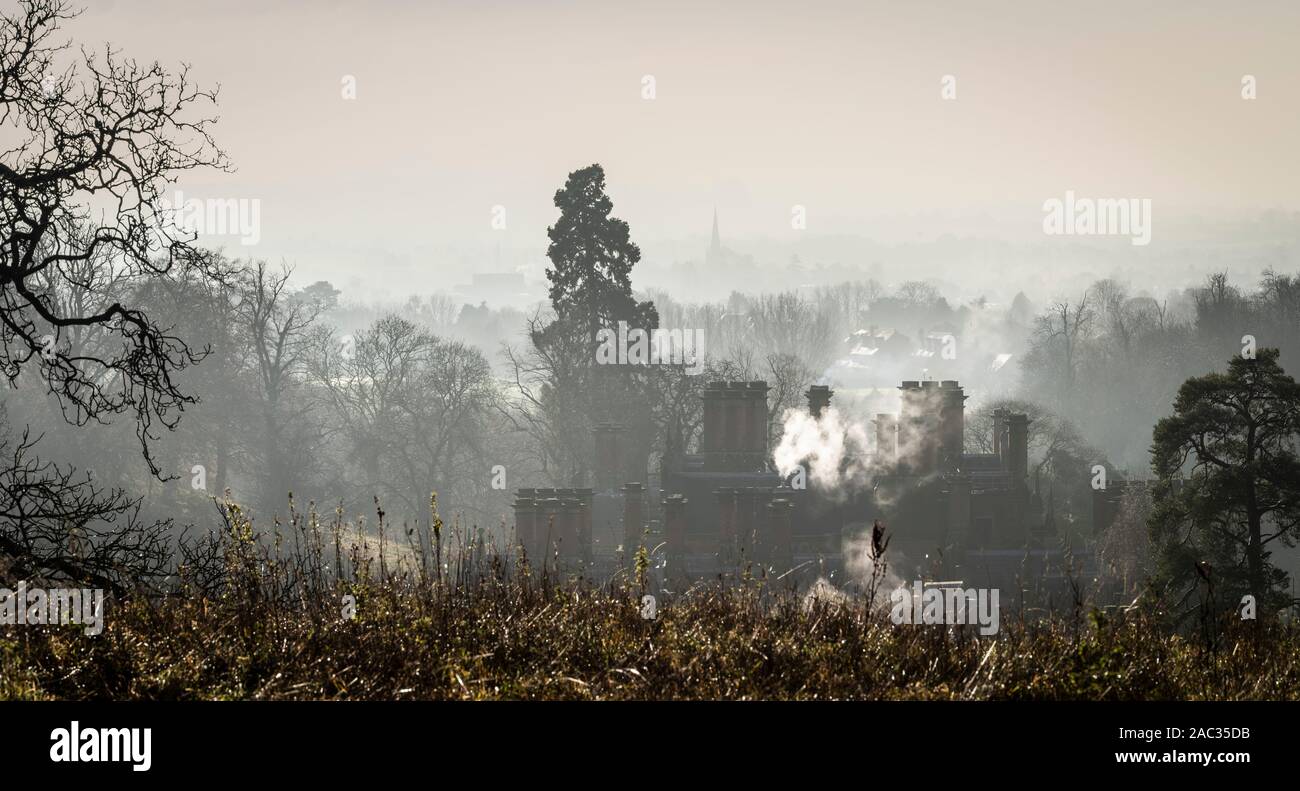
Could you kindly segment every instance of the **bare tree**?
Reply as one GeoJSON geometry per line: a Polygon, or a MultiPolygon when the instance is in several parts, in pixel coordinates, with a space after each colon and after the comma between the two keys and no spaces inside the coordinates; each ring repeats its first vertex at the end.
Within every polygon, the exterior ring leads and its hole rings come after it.
{"type": "Polygon", "coordinates": [[[908,281],[901,284],[897,290],[897,298],[907,306],[917,309],[928,308],[938,302],[940,298],[939,290],[932,284],[924,281],[908,281]]]}
{"type": "Polygon", "coordinates": [[[503,345],[503,353],[512,370],[511,395],[500,403],[501,414],[515,429],[529,433],[538,465],[553,483],[564,486],[584,484],[588,468],[589,430],[594,417],[585,406],[590,403],[591,351],[584,327],[576,323],[547,319],[539,313],[528,319],[527,330],[530,343],[523,351],[503,345]]]}
{"type": "Polygon", "coordinates": [[[166,536],[171,526],[169,521],[149,523],[141,519],[139,502],[120,489],[104,489],[96,485],[90,475],[37,459],[33,453],[38,440],[25,431],[19,440],[0,436],[0,558],[7,558],[5,571],[14,576],[94,585],[119,596],[136,587],[155,584],[165,575],[169,556],[166,536]]]}
{"type": "MultiPolygon", "coordinates": [[[[0,155],[0,371],[11,388],[39,382],[69,424],[108,423],[117,415],[129,414],[151,475],[164,477],[150,450],[159,426],[174,429],[184,408],[197,400],[178,386],[176,375],[204,356],[133,300],[142,284],[184,278],[222,280],[230,276],[218,259],[191,246],[195,236],[179,228],[162,192],[189,170],[229,167],[209,134],[216,94],[193,86],[184,68],[177,73],[124,58],[110,48],[99,54],[54,40],[61,26],[77,15],[64,0],[20,0],[15,10],[0,15],[0,139],[6,141],[0,155]]],[[[156,576],[165,558],[161,536],[166,524],[145,525],[138,518],[139,504],[120,490],[100,488],[89,475],[37,459],[33,451],[38,439],[25,429],[19,440],[0,439],[0,554],[21,573],[92,582],[119,592],[156,576]]]]}
{"type": "Polygon", "coordinates": [[[495,413],[496,385],[485,357],[471,346],[439,338],[428,329],[394,314],[381,318],[356,336],[352,350],[346,350],[329,333],[317,333],[310,365],[313,381],[325,392],[350,454],[354,454],[362,471],[360,499],[378,495],[401,505],[409,517],[426,516],[431,490],[462,506],[480,502],[489,480],[486,453],[487,420],[495,413]]]}
{"type": "Polygon", "coordinates": [[[443,332],[455,324],[461,308],[454,298],[444,293],[432,293],[423,298],[414,294],[410,295],[403,306],[402,316],[414,322],[424,324],[443,332]]]}
{"type": "Polygon", "coordinates": [[[1079,361],[1081,346],[1092,326],[1095,314],[1089,295],[1085,293],[1077,302],[1072,304],[1069,300],[1060,300],[1054,303],[1036,320],[1035,339],[1040,351],[1052,356],[1058,356],[1063,392],[1067,394],[1073,392],[1079,361]]]}
{"type": "Polygon", "coordinates": [[[158,64],[143,66],[108,49],[101,57],[88,52],[59,70],[68,46],[51,42],[61,24],[75,16],[63,0],[23,0],[17,12],[0,17],[0,127],[15,144],[0,154],[0,369],[13,385],[26,367],[37,366],[48,392],[59,401],[68,420],[78,425],[133,411],[145,458],[157,475],[148,444],[154,422],[173,428],[182,407],[194,400],[176,387],[171,374],[202,356],[139,309],[123,303],[120,283],[196,272],[208,277],[222,277],[212,258],[191,247],[192,236],[177,229],[161,195],[167,184],[189,169],[227,166],[208,133],[212,118],[192,114],[215,102],[215,94],[192,86],[185,70],[171,75],[158,64]],[[90,327],[107,336],[93,354],[72,344],[90,327]],[[77,299],[60,298],[60,284],[78,287],[77,299]]]}
{"type": "Polygon", "coordinates": [[[836,330],[829,314],[816,308],[815,304],[803,299],[793,292],[784,292],[779,294],[763,295],[751,301],[749,315],[749,335],[743,340],[759,357],[771,354],[796,356],[806,361],[808,365],[819,368],[829,364],[832,357],[833,340],[836,330]]]}
{"type": "Polygon", "coordinates": [[[398,478],[404,481],[405,503],[415,513],[427,505],[428,489],[444,490],[465,504],[480,503],[489,485],[490,460],[487,456],[487,424],[496,403],[496,384],[487,361],[479,351],[460,342],[438,339],[420,363],[413,391],[401,406],[405,440],[395,444],[398,478]]]}
{"type": "Polygon", "coordinates": [[[1149,487],[1142,483],[1129,483],[1123,491],[1115,520],[1100,537],[1098,553],[1101,560],[1103,574],[1120,584],[1123,593],[1130,594],[1136,591],[1138,587],[1153,570],[1152,559],[1152,549],[1148,524],[1152,510],[1152,496],[1149,487]]]}
{"type": "Polygon", "coordinates": [[[301,452],[295,460],[293,451],[301,448],[290,432],[301,425],[300,418],[310,411],[310,402],[292,397],[304,368],[309,328],[324,308],[318,301],[297,298],[287,289],[291,271],[287,266],[272,272],[265,262],[259,261],[249,267],[244,276],[238,311],[247,328],[255,369],[263,430],[261,446],[263,489],[262,506],[272,513],[290,492],[292,471],[303,469],[293,461],[305,461],[301,452]]]}

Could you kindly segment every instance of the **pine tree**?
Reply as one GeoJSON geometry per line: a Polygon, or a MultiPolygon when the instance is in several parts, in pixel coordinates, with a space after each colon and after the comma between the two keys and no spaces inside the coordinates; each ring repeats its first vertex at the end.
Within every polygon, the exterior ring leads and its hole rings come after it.
{"type": "Polygon", "coordinates": [[[1174,414],[1159,421],[1154,430],[1152,461],[1158,480],[1151,523],[1153,543],[1161,549],[1162,577],[1184,587],[1194,584],[1197,563],[1209,562],[1221,601],[1233,605],[1242,594],[1251,593],[1259,604],[1285,605],[1286,573],[1270,565],[1268,545],[1277,539],[1289,545],[1300,535],[1300,458],[1296,457],[1300,439],[1300,385],[1279,366],[1277,349],[1259,349],[1254,359],[1233,358],[1227,371],[1189,379],[1181,386],[1174,405],[1174,414]]]}
{"type": "Polygon", "coordinates": [[[632,293],[630,275],[632,267],[640,260],[640,249],[631,241],[628,223],[611,215],[613,205],[605,190],[605,173],[599,163],[570,173],[563,188],[556,192],[554,202],[562,216],[548,229],[549,245],[547,254],[554,267],[546,272],[550,283],[549,295],[558,319],[586,325],[594,342],[596,332],[603,327],[615,329],[619,320],[648,331],[657,327],[657,314],[651,302],[637,303],[632,293]]]}

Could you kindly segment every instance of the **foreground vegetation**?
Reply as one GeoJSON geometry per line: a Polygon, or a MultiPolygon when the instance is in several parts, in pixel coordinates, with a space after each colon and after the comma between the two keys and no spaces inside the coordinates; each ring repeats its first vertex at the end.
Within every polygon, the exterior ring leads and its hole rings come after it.
{"type": "Polygon", "coordinates": [[[642,553],[625,571],[599,584],[518,563],[441,522],[393,543],[380,523],[377,541],[351,541],[339,518],[325,526],[313,515],[297,516],[278,534],[260,541],[237,508],[226,505],[224,529],[186,547],[181,572],[169,591],[129,597],[110,608],[103,635],[88,638],[77,625],[0,627],[0,698],[73,699],[827,699],[1293,699],[1300,696],[1300,635],[1294,626],[1237,621],[1180,635],[1163,628],[1158,613],[1138,609],[1108,613],[1080,610],[1031,623],[1006,612],[997,638],[977,638],[973,628],[895,626],[861,594],[802,594],[753,579],[725,587],[716,582],[674,594],[661,591],[655,619],[642,617],[641,599],[653,560],[642,553]],[[344,617],[345,596],[355,596],[355,618],[344,617]]]}

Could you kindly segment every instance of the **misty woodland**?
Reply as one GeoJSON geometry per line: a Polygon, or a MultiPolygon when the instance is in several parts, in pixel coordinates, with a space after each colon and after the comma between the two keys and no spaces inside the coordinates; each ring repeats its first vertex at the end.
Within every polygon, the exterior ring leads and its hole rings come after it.
{"type": "MultiPolygon", "coordinates": [[[[310,255],[259,256],[277,218],[249,189],[219,198],[206,186],[239,182],[240,155],[222,135],[226,95],[191,68],[99,42],[90,15],[62,0],[4,2],[0,55],[0,699],[1295,699],[1300,682],[1296,579],[1300,563],[1300,280],[1292,241],[1217,267],[1226,249],[1134,279],[1105,261],[1182,252],[1164,247],[1160,202],[1065,189],[1042,196],[1036,269],[1049,270],[1053,250],[1094,262],[1070,276],[1019,279],[998,264],[999,247],[950,248],[952,278],[914,264],[915,246],[873,246],[867,258],[734,242],[725,231],[736,209],[700,214],[698,244],[644,261],[624,200],[642,200],[601,148],[554,171],[543,200],[550,220],[524,225],[502,205],[482,212],[485,228],[510,228],[540,250],[535,269],[483,254],[466,284],[430,265],[437,288],[397,281],[386,297],[366,289],[384,262],[344,280],[311,276],[310,255]]],[[[780,215],[789,233],[812,233],[816,214],[800,203],[780,215]]],[[[345,75],[330,100],[362,102],[368,83],[345,75]]],[[[351,228],[323,222],[312,233],[343,249],[351,228]]],[[[655,80],[633,82],[633,101],[658,102],[655,80]]],[[[307,123],[255,136],[316,135],[307,123]]],[[[332,200],[356,204],[342,178],[332,200]]]]}

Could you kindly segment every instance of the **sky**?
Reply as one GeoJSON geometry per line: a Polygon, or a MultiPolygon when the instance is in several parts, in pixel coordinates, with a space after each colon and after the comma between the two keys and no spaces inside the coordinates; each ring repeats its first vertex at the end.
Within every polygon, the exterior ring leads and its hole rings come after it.
{"type": "Polygon", "coordinates": [[[1300,129],[1300,4],[1292,2],[762,2],[424,2],[396,0],[337,2],[95,0],[64,32],[79,45],[102,48],[105,41],[138,60],[189,65],[198,83],[221,86],[217,139],[238,169],[229,176],[189,174],[180,186],[187,196],[259,200],[261,228],[257,245],[224,239],[229,253],[289,261],[303,277],[385,293],[467,279],[466,272],[539,265],[555,210],[550,200],[568,172],[596,161],[604,165],[616,209],[653,261],[700,258],[716,208],[729,243],[790,251],[843,236],[894,244],[956,236],[1042,243],[1043,201],[1066,195],[1152,200],[1154,257],[1167,240],[1210,242],[1227,227],[1272,211],[1288,218],[1281,236],[1295,240],[1300,129]],[[1243,76],[1254,76],[1256,99],[1242,99],[1243,76]],[[793,207],[802,207],[807,227],[792,228],[793,207]],[[348,78],[355,80],[355,99],[343,96],[348,78]]]}

